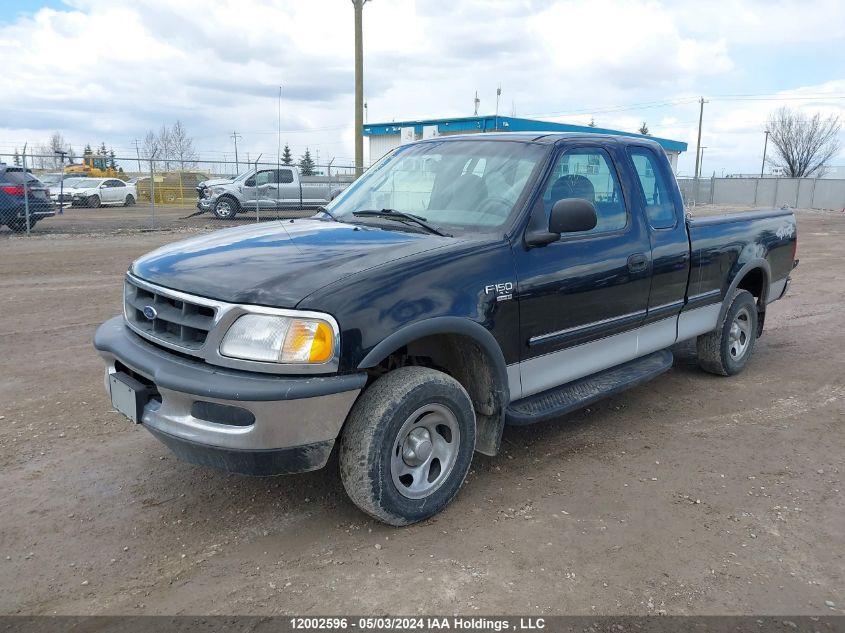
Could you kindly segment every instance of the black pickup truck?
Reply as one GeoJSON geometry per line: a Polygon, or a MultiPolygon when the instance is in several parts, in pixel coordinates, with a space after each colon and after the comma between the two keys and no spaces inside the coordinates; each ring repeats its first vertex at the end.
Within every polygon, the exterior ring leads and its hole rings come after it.
{"type": "Polygon", "coordinates": [[[553,418],[664,373],[672,364],[671,345],[695,338],[702,369],[727,376],[740,372],[749,361],[770,304],[785,295],[796,260],[796,222],[791,210],[780,210],[688,219],[666,155],[649,139],[598,135],[533,133],[448,137],[405,145],[388,154],[314,218],[271,222],[220,231],[160,248],[134,262],[125,277],[124,313],[99,327],[94,342],[106,362],[105,384],[114,407],[155,435],[184,460],[246,474],[265,475],[302,472],[323,467],[337,446],[342,481],[353,502],[370,515],[395,526],[434,516],[454,497],[467,474],[474,451],[496,456],[505,424],[526,424],[553,418]]]}

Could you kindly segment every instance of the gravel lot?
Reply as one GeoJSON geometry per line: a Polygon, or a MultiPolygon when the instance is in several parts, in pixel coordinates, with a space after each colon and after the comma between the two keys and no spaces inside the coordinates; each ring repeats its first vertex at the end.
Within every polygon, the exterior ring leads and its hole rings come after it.
{"type": "MultiPolygon", "coordinates": [[[[137,209],[73,210],[39,225],[33,238],[0,234],[0,465],[4,490],[0,528],[0,613],[47,614],[507,613],[540,614],[834,614],[845,609],[845,504],[843,500],[843,450],[845,446],[845,214],[799,212],[800,265],[788,297],[773,306],[749,369],[731,380],[700,373],[689,345],[677,350],[675,368],[653,382],[557,421],[505,431],[504,452],[496,458],[476,457],[470,477],[456,501],[436,519],[404,529],[388,528],[363,516],[346,500],[333,463],[323,472],[278,478],[246,478],[179,463],[143,429],[132,426],[112,410],[102,388],[102,363],[90,344],[96,325],[120,311],[121,275],[133,257],[206,226],[207,220],[171,221],[181,231],[137,232],[137,209]],[[113,232],[93,234],[114,213],[113,232]]],[[[187,215],[184,209],[170,209],[159,216],[187,215]]]]}

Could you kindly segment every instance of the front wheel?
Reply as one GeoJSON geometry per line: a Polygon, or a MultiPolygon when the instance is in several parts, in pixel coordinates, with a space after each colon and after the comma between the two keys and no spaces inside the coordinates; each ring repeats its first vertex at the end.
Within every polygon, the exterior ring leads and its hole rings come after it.
{"type": "Polygon", "coordinates": [[[374,382],[355,403],[341,438],[340,463],[342,482],[349,497],[361,510],[390,525],[402,526],[423,520],[441,511],[456,495],[467,474],[475,447],[476,427],[472,403],[465,389],[453,378],[442,372],[423,367],[403,367],[386,374],[374,382]]]}
{"type": "Polygon", "coordinates": [[[226,197],[221,197],[216,203],[212,211],[215,216],[220,219],[225,219],[229,220],[234,219],[238,211],[238,205],[233,199],[226,197]]]}
{"type": "Polygon", "coordinates": [[[126,197],[124,204],[125,207],[130,207],[135,205],[135,199],[131,194],[126,197]]]}
{"type": "Polygon", "coordinates": [[[101,205],[101,198],[97,195],[93,195],[87,199],[87,206],[91,208],[99,208],[101,205]]]}
{"type": "Polygon", "coordinates": [[[708,372],[725,376],[736,375],[745,368],[752,354],[755,345],[758,323],[757,305],[752,294],[745,290],[736,290],[730,305],[720,326],[712,332],[698,337],[697,342],[698,357],[701,368],[708,372]]]}

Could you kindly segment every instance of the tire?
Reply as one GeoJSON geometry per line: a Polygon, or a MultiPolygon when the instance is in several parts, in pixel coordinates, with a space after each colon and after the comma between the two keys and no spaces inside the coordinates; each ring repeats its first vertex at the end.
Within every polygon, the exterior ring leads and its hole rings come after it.
{"type": "Polygon", "coordinates": [[[124,202],[124,206],[126,207],[130,207],[135,205],[135,199],[130,193],[126,198],[124,202]]]}
{"type": "Polygon", "coordinates": [[[219,219],[231,220],[235,218],[239,210],[239,206],[236,200],[227,196],[222,196],[216,203],[212,211],[213,214],[219,219]]]}
{"type": "Polygon", "coordinates": [[[93,195],[87,199],[87,206],[90,208],[99,208],[101,205],[101,198],[97,195],[93,195]]]}
{"type": "Polygon", "coordinates": [[[757,305],[752,294],[745,290],[736,290],[723,320],[714,332],[699,336],[697,340],[698,363],[703,370],[717,375],[730,376],[740,373],[746,367],[755,347],[758,323],[757,305]]]}
{"type": "Polygon", "coordinates": [[[467,474],[475,448],[476,430],[475,415],[469,395],[457,381],[443,372],[423,367],[402,367],[380,377],[358,398],[349,415],[340,443],[340,468],[343,485],[352,502],[366,513],[387,524],[397,526],[412,524],[437,514],[455,497],[467,474]]]}
{"type": "MultiPolygon", "coordinates": [[[[8,227],[15,233],[25,233],[27,229],[26,226],[26,218],[16,218],[11,220],[7,223],[8,227]]],[[[37,220],[30,218],[29,226],[30,230],[34,229],[37,222],[37,220]]]]}

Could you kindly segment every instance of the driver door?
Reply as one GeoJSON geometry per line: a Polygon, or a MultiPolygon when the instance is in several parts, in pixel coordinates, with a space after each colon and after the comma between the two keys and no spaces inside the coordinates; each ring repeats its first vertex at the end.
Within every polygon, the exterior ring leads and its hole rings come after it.
{"type": "Polygon", "coordinates": [[[529,248],[521,242],[514,248],[519,289],[521,359],[520,363],[521,397],[531,395],[637,357],[636,330],[644,320],[648,304],[651,275],[649,234],[640,216],[632,213],[623,191],[616,164],[624,164],[622,159],[613,157],[616,150],[614,144],[590,143],[566,146],[555,160],[554,167],[543,187],[543,196],[537,200],[532,210],[532,225],[548,227],[548,219],[554,203],[564,198],[584,198],[596,208],[597,225],[589,231],[562,234],[559,241],[540,247],[529,248]]]}
{"type": "Polygon", "coordinates": [[[256,204],[261,208],[274,208],[278,197],[278,177],[277,170],[273,169],[266,170],[261,170],[246,180],[243,189],[243,193],[246,200],[245,207],[254,209],[256,204]]]}

